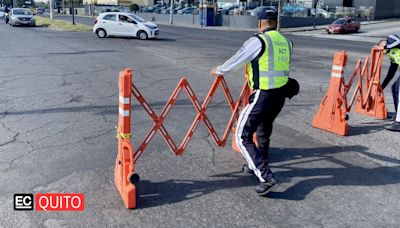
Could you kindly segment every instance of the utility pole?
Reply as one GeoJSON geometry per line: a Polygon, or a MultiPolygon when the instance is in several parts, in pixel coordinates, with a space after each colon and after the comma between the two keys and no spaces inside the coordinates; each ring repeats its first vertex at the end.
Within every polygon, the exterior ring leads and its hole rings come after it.
{"type": "Polygon", "coordinates": [[[316,27],[316,23],[317,9],[318,0],[313,0],[315,1],[313,6],[314,10],[314,13],[313,18],[314,16],[313,21],[313,26],[314,30],[316,27]]]}
{"type": "Polygon", "coordinates": [[[54,14],[53,16],[54,12],[53,13],[54,10],[54,6],[53,5],[54,1],[53,3],[54,0],[49,0],[50,19],[54,19],[54,14]]]}
{"type": "Polygon", "coordinates": [[[74,4],[74,0],[71,0],[72,5],[71,3],[72,13],[72,24],[75,25],[75,15],[74,4]]]}
{"type": "Polygon", "coordinates": [[[277,29],[279,32],[281,25],[281,0],[279,0],[278,3],[278,18],[277,25],[277,29]]]}
{"type": "Polygon", "coordinates": [[[174,0],[170,0],[170,24],[173,24],[173,12],[174,0]]]}

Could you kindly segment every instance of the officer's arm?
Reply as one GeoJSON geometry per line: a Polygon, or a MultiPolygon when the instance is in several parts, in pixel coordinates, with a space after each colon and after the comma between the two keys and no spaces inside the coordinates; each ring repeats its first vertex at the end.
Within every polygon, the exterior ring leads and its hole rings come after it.
{"type": "Polygon", "coordinates": [[[224,63],[216,68],[216,73],[222,75],[227,73],[233,70],[237,69],[250,62],[257,57],[260,51],[261,51],[262,45],[260,41],[257,37],[251,37],[250,39],[246,41],[242,47],[238,50],[238,52],[224,63]]]}
{"type": "Polygon", "coordinates": [[[394,77],[398,67],[398,64],[391,62],[391,64],[388,71],[387,75],[384,80],[382,84],[382,88],[385,89],[385,88],[393,78],[394,77]]]}

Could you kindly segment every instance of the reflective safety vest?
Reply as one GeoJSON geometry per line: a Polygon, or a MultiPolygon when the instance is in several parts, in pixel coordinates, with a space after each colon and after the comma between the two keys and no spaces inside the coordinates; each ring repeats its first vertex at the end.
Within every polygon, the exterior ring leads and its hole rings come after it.
{"type": "Polygon", "coordinates": [[[285,85],[288,81],[291,58],[292,43],[284,36],[279,32],[275,30],[271,30],[257,35],[263,45],[259,55],[247,65],[247,72],[249,76],[248,80],[249,86],[253,90],[257,89],[264,90],[279,88],[285,85]]]}
{"type": "Polygon", "coordinates": [[[392,48],[394,49],[390,49],[390,52],[389,50],[388,55],[390,59],[392,62],[397,64],[400,65],[400,49],[398,48],[392,48]]]}

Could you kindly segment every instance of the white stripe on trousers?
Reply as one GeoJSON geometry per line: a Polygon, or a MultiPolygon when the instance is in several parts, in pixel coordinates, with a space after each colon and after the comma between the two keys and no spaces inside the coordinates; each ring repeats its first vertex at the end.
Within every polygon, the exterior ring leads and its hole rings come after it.
{"type": "MultiPolygon", "coordinates": [[[[396,117],[395,121],[398,122],[400,122],[400,110],[399,112],[400,106],[400,88],[398,88],[398,99],[397,110],[395,110],[396,112],[396,117]]],[[[397,85],[400,87],[400,84],[397,85]]],[[[400,80],[399,78],[398,80],[400,80]]]]}
{"type": "Polygon", "coordinates": [[[265,182],[265,179],[261,176],[261,172],[256,166],[250,155],[247,150],[243,144],[242,135],[244,128],[245,125],[248,119],[249,115],[253,109],[258,100],[260,94],[260,90],[256,90],[254,99],[252,103],[247,105],[240,114],[238,122],[238,127],[236,133],[236,143],[240,150],[240,151],[246,160],[248,164],[250,169],[253,170],[255,175],[259,178],[260,182],[265,182]]]}

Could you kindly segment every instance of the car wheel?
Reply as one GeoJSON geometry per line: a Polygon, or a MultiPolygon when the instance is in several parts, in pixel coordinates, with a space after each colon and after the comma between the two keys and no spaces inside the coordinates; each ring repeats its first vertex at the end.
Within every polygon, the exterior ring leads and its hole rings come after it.
{"type": "Polygon", "coordinates": [[[142,40],[146,40],[148,37],[147,33],[144,31],[139,31],[137,35],[138,38],[142,40]]]}
{"type": "Polygon", "coordinates": [[[96,31],[96,35],[100,38],[105,38],[107,36],[107,32],[103,29],[97,29],[96,31]]]}

